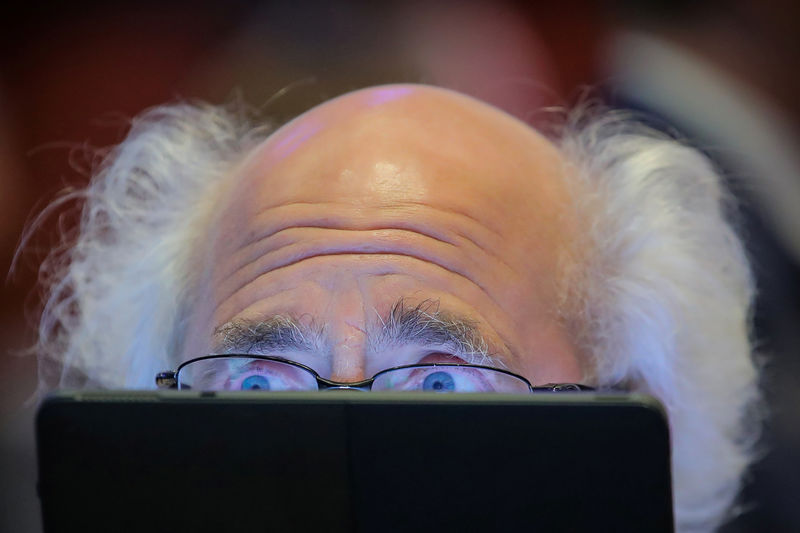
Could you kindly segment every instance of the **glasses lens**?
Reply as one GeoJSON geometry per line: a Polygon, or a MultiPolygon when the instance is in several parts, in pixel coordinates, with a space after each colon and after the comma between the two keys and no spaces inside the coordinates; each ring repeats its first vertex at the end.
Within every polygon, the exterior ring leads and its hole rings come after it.
{"type": "Polygon", "coordinates": [[[487,368],[464,366],[431,365],[406,368],[391,369],[383,372],[376,376],[372,387],[372,391],[413,391],[467,393],[493,392],[498,393],[529,393],[529,388],[527,382],[520,378],[504,372],[487,368]]]}
{"type": "Polygon", "coordinates": [[[188,364],[181,368],[178,375],[178,388],[211,391],[248,390],[297,391],[318,390],[318,385],[315,376],[305,369],[286,362],[234,356],[198,360],[188,364]]]}

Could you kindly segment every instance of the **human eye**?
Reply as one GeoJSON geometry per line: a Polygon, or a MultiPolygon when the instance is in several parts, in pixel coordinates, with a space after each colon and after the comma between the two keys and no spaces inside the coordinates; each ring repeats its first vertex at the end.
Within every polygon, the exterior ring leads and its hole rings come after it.
{"type": "MultiPolygon", "coordinates": [[[[455,356],[446,355],[442,357],[426,357],[421,364],[427,365],[395,369],[382,375],[376,387],[383,390],[437,392],[443,393],[496,392],[486,373],[491,371],[469,366],[459,366],[464,362],[455,356]]],[[[377,389],[373,384],[373,390],[377,389]]]]}
{"type": "Polygon", "coordinates": [[[494,392],[494,388],[485,378],[480,370],[467,367],[451,366],[434,366],[417,368],[412,371],[404,386],[404,390],[414,390],[430,392],[494,392]]]}
{"type": "Polygon", "coordinates": [[[285,362],[253,359],[242,361],[231,365],[218,374],[217,381],[220,390],[251,390],[274,391],[289,391],[312,390],[317,389],[316,380],[312,374],[300,368],[285,362]]]}

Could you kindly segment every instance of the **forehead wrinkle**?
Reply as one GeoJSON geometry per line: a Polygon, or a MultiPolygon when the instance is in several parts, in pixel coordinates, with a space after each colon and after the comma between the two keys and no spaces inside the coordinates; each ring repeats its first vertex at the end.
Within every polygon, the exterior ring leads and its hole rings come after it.
{"type": "MultiPolygon", "coordinates": [[[[496,296],[481,283],[461,271],[450,268],[446,265],[410,254],[396,253],[358,253],[344,252],[340,253],[326,253],[313,255],[294,261],[288,262],[258,275],[242,283],[227,296],[215,301],[215,309],[219,310],[241,293],[250,289],[254,283],[265,283],[265,277],[280,275],[288,269],[299,265],[318,262],[341,257],[349,257],[370,256],[382,261],[393,259],[396,263],[400,261],[410,261],[452,274],[476,287],[498,308],[502,308],[501,302],[498,301],[496,296]]],[[[415,271],[412,269],[404,269],[400,268],[393,272],[402,274],[415,271]]],[[[257,305],[262,296],[258,296],[251,305],[257,305]]],[[[246,312],[250,305],[242,311],[246,312]]],[[[388,267],[382,269],[389,271],[388,267]]]]}
{"type": "Polygon", "coordinates": [[[469,240],[479,246],[487,246],[503,235],[501,231],[491,225],[489,221],[482,221],[463,210],[449,206],[445,208],[435,208],[425,203],[407,200],[377,205],[368,206],[355,203],[331,202],[307,202],[295,201],[262,208],[253,215],[253,225],[264,226],[264,231],[258,237],[265,238],[291,224],[300,224],[306,226],[333,227],[346,227],[365,230],[387,227],[425,232],[441,240],[448,240],[448,231],[469,240]],[[426,222],[416,222],[426,215],[456,219],[468,224],[467,232],[454,220],[437,221],[446,223],[432,225],[426,222]],[[411,213],[418,218],[408,218],[411,213]]]}
{"type": "MultiPolygon", "coordinates": [[[[229,278],[235,275],[249,264],[263,256],[262,249],[266,245],[265,241],[289,229],[304,228],[319,228],[369,230],[379,231],[397,229],[411,232],[452,245],[458,249],[470,246],[475,248],[474,258],[482,254],[506,271],[506,276],[515,272],[505,256],[496,249],[502,241],[502,236],[467,213],[443,211],[420,204],[416,205],[438,217],[444,216],[445,220],[419,222],[420,217],[415,211],[414,216],[387,216],[386,210],[366,209],[357,209],[359,216],[337,212],[320,215],[325,206],[342,207],[333,203],[293,203],[263,210],[260,216],[248,225],[265,228],[261,231],[244,231],[240,233],[248,236],[248,242],[237,245],[237,249],[225,254],[228,259],[215,267],[212,283],[222,285],[229,278]]],[[[214,306],[222,305],[222,301],[218,298],[214,306]]],[[[243,287],[240,285],[231,295],[243,287]]]]}
{"type": "MultiPolygon", "coordinates": [[[[434,235],[407,229],[386,227],[367,230],[320,226],[291,225],[247,244],[230,257],[230,262],[234,267],[224,277],[234,276],[265,257],[283,252],[301,259],[303,254],[290,254],[292,249],[298,249],[318,243],[315,248],[327,252],[342,246],[342,242],[334,243],[333,237],[358,237],[358,243],[352,247],[351,251],[361,253],[380,253],[380,240],[396,240],[404,236],[411,238],[419,237],[428,238],[447,246],[458,247],[458,243],[441,239],[434,235]],[[311,236],[307,235],[309,229],[313,232],[311,236]],[[375,242],[371,245],[370,238],[375,242]],[[325,237],[326,232],[329,237],[325,237]]],[[[386,254],[392,246],[384,246],[386,254]]]]}
{"type": "Polygon", "coordinates": [[[481,277],[487,266],[487,260],[495,262],[491,266],[507,270],[503,275],[511,278],[515,274],[500,258],[467,242],[447,242],[416,231],[390,228],[378,230],[351,230],[311,227],[290,227],[261,242],[259,248],[265,249],[240,263],[237,256],[230,257],[231,271],[219,283],[222,293],[229,280],[239,278],[252,279],[258,276],[315,256],[357,254],[369,255],[388,254],[404,255],[437,264],[470,279],[481,277]]]}

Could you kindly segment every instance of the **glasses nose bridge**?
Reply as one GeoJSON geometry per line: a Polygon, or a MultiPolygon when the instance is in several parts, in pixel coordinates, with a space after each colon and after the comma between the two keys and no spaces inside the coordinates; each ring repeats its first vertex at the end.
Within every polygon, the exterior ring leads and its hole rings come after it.
{"type": "Polygon", "coordinates": [[[335,381],[330,379],[326,379],[321,377],[317,377],[318,386],[320,390],[349,390],[370,391],[374,378],[363,379],[356,381],[335,381]]]}

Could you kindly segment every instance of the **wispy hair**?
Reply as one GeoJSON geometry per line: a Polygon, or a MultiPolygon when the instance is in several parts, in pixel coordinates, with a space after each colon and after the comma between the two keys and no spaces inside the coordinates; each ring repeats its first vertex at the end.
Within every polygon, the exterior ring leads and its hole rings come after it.
{"type": "Polygon", "coordinates": [[[667,408],[672,432],[673,476],[677,529],[682,532],[711,531],[729,516],[743,476],[754,457],[754,445],[760,434],[758,374],[751,347],[751,314],[755,288],[745,249],[731,222],[735,218],[736,203],[713,164],[699,151],[680,141],[631,121],[625,113],[584,113],[571,117],[558,141],[568,163],[573,193],[573,208],[579,220],[581,238],[574,245],[572,269],[568,273],[562,313],[585,361],[586,380],[600,386],[620,386],[656,396],[667,408]]]}
{"type": "MultiPolygon", "coordinates": [[[[758,422],[749,416],[758,399],[757,371],[752,358],[749,327],[754,285],[743,247],[729,221],[731,202],[720,175],[700,152],[676,140],[646,129],[618,114],[581,115],[569,120],[556,141],[568,162],[564,172],[571,184],[574,213],[578,215],[582,237],[569,248],[561,315],[581,351],[586,381],[599,386],[621,386],[657,396],[667,409],[672,430],[674,494],[678,531],[711,531],[728,515],[758,436],[758,422]]],[[[174,365],[193,295],[192,285],[203,273],[194,251],[201,248],[217,188],[266,132],[232,109],[202,105],[179,104],[152,109],[134,121],[127,139],[106,157],[86,190],[71,194],[84,202],[78,235],[57,249],[42,265],[41,276],[46,292],[37,345],[43,388],[57,386],[154,387],[153,375],[174,365]]]]}
{"type": "Polygon", "coordinates": [[[242,105],[227,107],[185,103],[155,108],[134,119],[126,139],[102,160],[87,188],[69,193],[57,202],[76,200],[83,203],[78,232],[64,233],[64,242],[47,257],[40,269],[40,282],[46,291],[39,327],[37,348],[41,388],[94,386],[136,388],[152,387],[155,373],[173,364],[172,355],[180,349],[186,311],[192,306],[192,285],[204,273],[196,250],[200,250],[214,206],[214,191],[249,150],[266,135],[266,127],[252,128],[242,105]]]}

